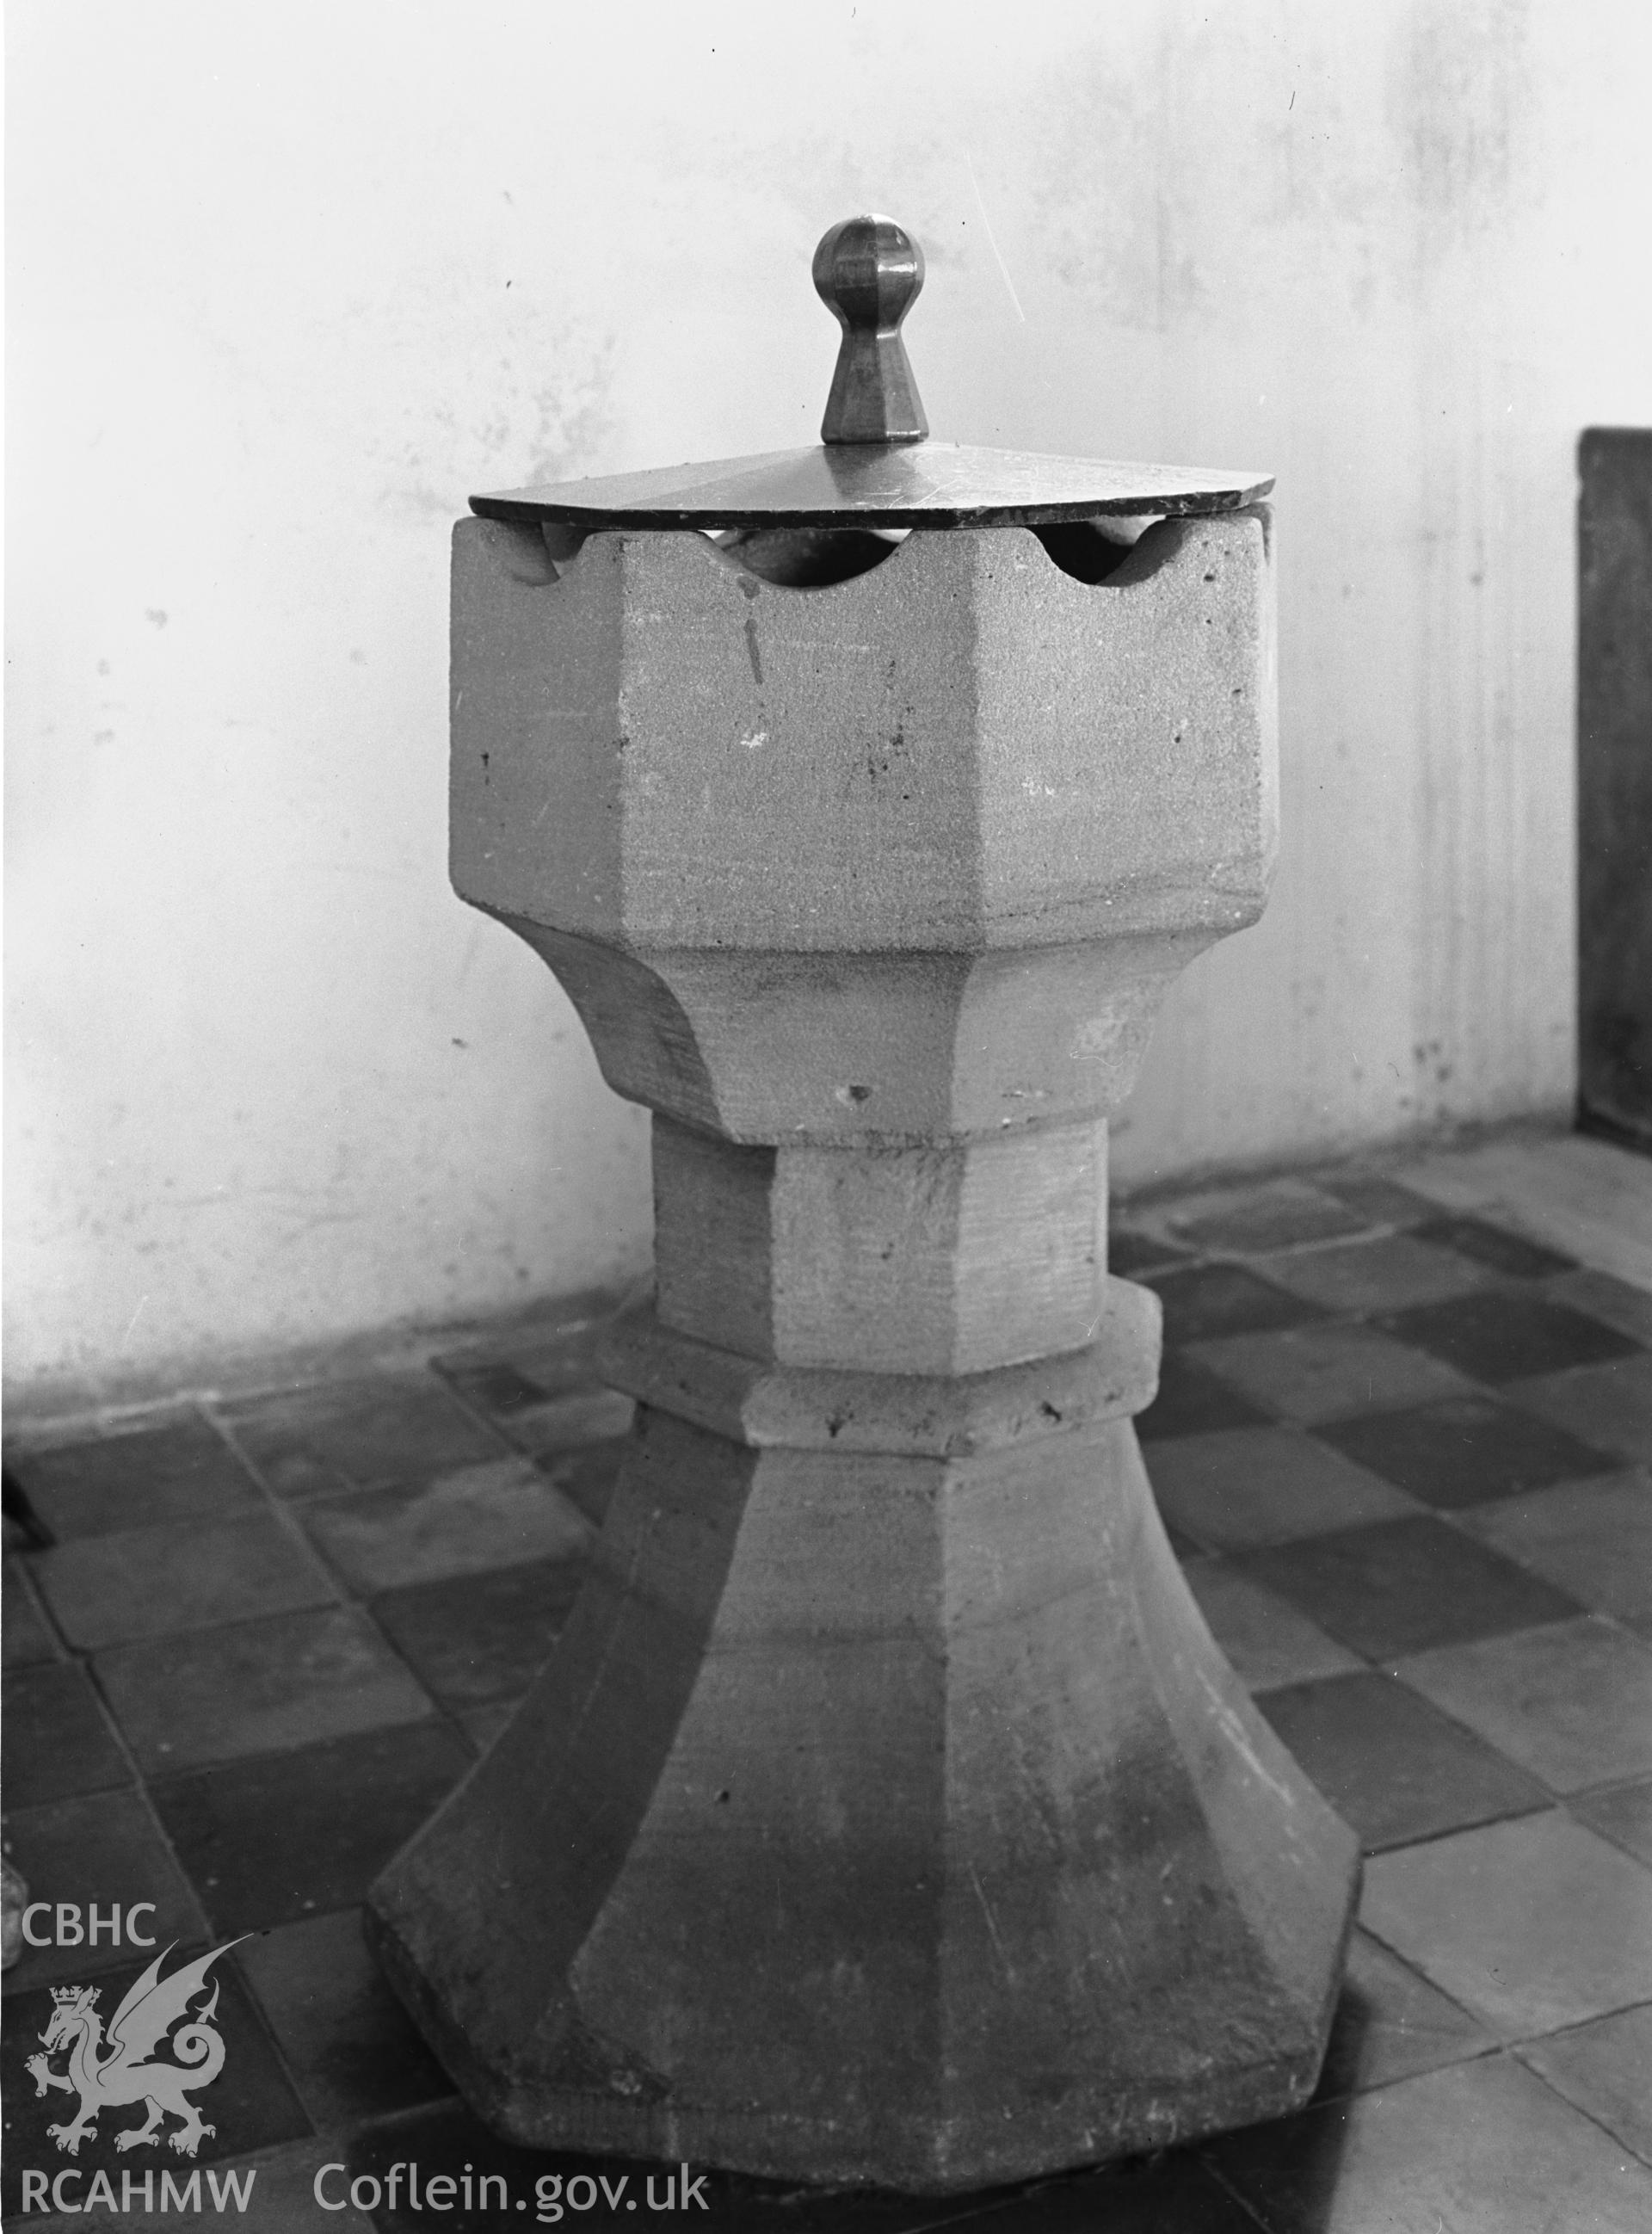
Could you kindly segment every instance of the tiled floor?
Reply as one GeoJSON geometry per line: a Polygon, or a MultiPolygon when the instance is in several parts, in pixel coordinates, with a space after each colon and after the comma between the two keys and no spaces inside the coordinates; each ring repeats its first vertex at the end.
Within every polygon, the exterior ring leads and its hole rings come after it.
{"type": "MultiPolygon", "coordinates": [[[[1316,2103],[1302,2116],[1139,2164],[944,2205],[868,2196],[798,2196],[712,2177],[709,2225],[892,2233],[922,2226],[1298,2234],[1526,2234],[1652,2227],[1652,1166],[1587,1141],[1510,1140],[1401,1167],[1356,1166],[1126,1209],[1115,1232],[1114,1269],[1159,1289],[1167,1323],[1162,1395],[1139,1424],[1159,1503],[1205,1617],[1272,1724],[1366,1842],[1368,1877],[1341,2014],[1316,2103]]],[[[7,1832],[36,1896],[67,1904],[153,1901],[156,1937],[193,1948],[254,1933],[220,1968],[227,2061],[199,2165],[259,2168],[252,2226],[364,2231],[366,2218],[312,2200],[316,2165],[504,2173],[515,2197],[547,2175],[645,2169],[518,2156],[475,2125],[377,1979],[354,1914],[369,1879],[493,1737],[566,1617],[613,1473],[628,1408],[593,1386],[589,1317],[548,1318],[350,1379],[19,1436],[14,1460],[53,1545],[6,1560],[7,1832]]],[[[7,2206],[24,2165],[62,2168],[23,2061],[48,2017],[53,1983],[100,1982],[111,2006],[142,1961],[124,1946],[33,1949],[6,1978],[7,2206]]],[[[103,2140],[76,2161],[133,2178],[139,2226],[143,2171],[103,2140]]],[[[454,2228],[539,2221],[460,2205],[434,2222],[454,2228]]],[[[375,2217],[383,2233],[434,2223],[402,2204],[375,2217]]],[[[680,2221],[643,2204],[627,2227],[680,2221]]]]}

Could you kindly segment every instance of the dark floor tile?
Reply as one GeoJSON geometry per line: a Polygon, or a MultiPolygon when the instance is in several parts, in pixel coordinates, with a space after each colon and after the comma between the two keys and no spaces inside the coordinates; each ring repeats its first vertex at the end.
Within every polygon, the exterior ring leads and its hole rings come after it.
{"type": "Polygon", "coordinates": [[[1648,2162],[1652,2162],[1652,2002],[1601,2018],[1522,2048],[1519,2057],[1564,2097],[1648,2162]]]}
{"type": "Polygon", "coordinates": [[[1370,1852],[1437,1835],[1444,1832],[1550,1805],[1543,1787],[1468,1732],[1387,1676],[1367,1673],[1338,1676],[1262,1693],[1256,1702],[1290,1752],[1370,1852]]]}
{"type": "Polygon", "coordinates": [[[1613,1622],[1586,1617],[1440,1649],[1407,1658],[1396,1668],[1398,1677],[1559,1794],[1652,1773],[1652,1651],[1613,1622]]]}
{"type": "Polygon", "coordinates": [[[1295,1429],[1263,1426],[1179,1437],[1155,1447],[1148,1470],[1161,1513],[1196,1541],[1214,1549],[1238,1549],[1405,1515],[1418,1510],[1410,1499],[1315,1439],[1295,1429]]]}
{"type": "Polygon", "coordinates": [[[1270,1411],[1306,1425],[1383,1410],[1405,1408],[1469,1392],[1470,1385],[1450,1366],[1368,1326],[1327,1322],[1266,1333],[1233,1336],[1202,1342],[1192,1354],[1195,1359],[1270,1411]]]}
{"type": "Polygon", "coordinates": [[[61,1649],[37,1605],[20,1559],[10,1556],[4,1561],[3,1604],[0,1610],[0,1641],[3,1644],[4,1669],[8,1670],[41,1664],[58,1658],[61,1649]]]}
{"type": "Polygon", "coordinates": [[[1652,1349],[1652,1290],[1637,1287],[1604,1273],[1585,1268],[1551,1282],[1546,1290],[1551,1299],[1569,1304],[1616,1328],[1645,1348],[1652,1349]]]}
{"type": "Polygon", "coordinates": [[[372,1602],[372,1613],[426,1687],[445,1707],[460,1711],[518,1696],[526,1691],[550,1651],[584,1581],[585,1561],[579,1557],[543,1560],[388,1592],[372,1602]]]}
{"type": "Polygon", "coordinates": [[[540,1453],[534,1461],[559,1493],[581,1512],[594,1528],[601,1528],[613,1495],[629,1438],[623,1437],[566,1451],[553,1447],[540,1453]]]}
{"type": "Polygon", "coordinates": [[[506,1362],[443,1366],[444,1376],[467,1403],[489,1415],[506,1417],[543,1403],[552,1393],[527,1377],[516,1367],[506,1362]]]}
{"type": "Polygon", "coordinates": [[[1652,1778],[1610,1789],[1576,1795],[1569,1803],[1570,1812],[1597,1832],[1652,1868],[1652,1778]]]}
{"type": "Polygon", "coordinates": [[[431,1702],[362,1610],[338,1608],[287,1615],[111,1649],[95,1662],[108,1703],[147,1773],[154,1773],[312,1743],[375,1728],[417,1721],[433,1712],[431,1702]]]}
{"type": "Polygon", "coordinates": [[[1505,1228],[1470,1216],[1437,1215],[1416,1229],[1419,1238],[1455,1251],[1500,1276],[1538,1279],[1572,1270],[1574,1259],[1505,1228]]]}
{"type": "MultiPolygon", "coordinates": [[[[309,2134],[311,2126],[281,2067],[279,2056],[233,1963],[220,1956],[208,1973],[205,1995],[217,1994],[209,2022],[225,2045],[222,2069],[194,2098],[206,2129],[193,2159],[185,2159],[167,2145],[124,2154],[118,2137],[144,2124],[147,2111],[142,2101],[108,2106],[71,2161],[82,2176],[77,2194],[86,2196],[98,2171],[107,2173],[118,2197],[123,2171],[133,2175],[135,2197],[140,2198],[145,2171],[152,2172],[158,2201],[163,2169],[180,2188],[196,2168],[241,2160],[258,2150],[309,2134]]],[[[44,1986],[7,2000],[7,2028],[0,2048],[6,2147],[5,2204],[15,2211],[21,2202],[21,2167],[45,2165],[52,2175],[71,2163],[55,2148],[46,2129],[75,2112],[75,2095],[52,2089],[42,2097],[25,2067],[52,2015],[52,1989],[44,1986]]],[[[147,1962],[129,1961],[98,1978],[99,2013],[107,2022],[147,1962]]],[[[163,1978],[181,1967],[185,1950],[164,1957],[163,1978]]],[[[67,2055],[58,2051],[51,2059],[53,2067],[67,2073],[67,2055]]],[[[169,2135],[180,2128],[169,2114],[164,2126],[169,2135]]],[[[238,2219],[232,2211],[225,2224],[268,2223],[238,2219]]]]}
{"type": "Polygon", "coordinates": [[[591,1532],[584,1517],[540,1471],[518,1454],[421,1482],[310,1501],[302,1509],[304,1525],[335,1568],[355,1590],[365,1594],[479,1571],[523,1560],[574,1556],[584,1550],[591,1532]]]}
{"type": "Polygon", "coordinates": [[[154,1427],[22,1455],[15,1462],[31,1501],[58,1543],[166,1521],[223,1518],[261,1502],[256,1486],[223,1440],[206,1421],[193,1414],[154,1427]]]}
{"type": "MultiPolygon", "coordinates": [[[[968,2198],[954,2198],[950,2216],[943,2201],[927,2206],[931,2214],[912,2222],[917,2226],[939,2227],[961,2224],[972,2234],[1258,2234],[1252,2214],[1209,2172],[1192,2149],[1183,2149],[1032,2184],[1020,2192],[1000,2198],[977,2198],[972,2211],[968,2198]]],[[[836,2222],[825,2218],[820,2225],[836,2234],[836,2222]]],[[[855,2221],[846,2221],[846,2234],[852,2234],[855,2221]]]]}
{"type": "Polygon", "coordinates": [[[86,1671],[77,1662],[30,1668],[5,1676],[3,1696],[4,1788],[7,1808],[29,1806],[130,1785],[133,1774],[86,1671]]]}
{"type": "Polygon", "coordinates": [[[1175,1350],[1167,1350],[1162,1359],[1158,1394],[1153,1403],[1135,1419],[1136,1432],[1143,1441],[1267,1423],[1269,1415],[1201,1366],[1175,1350]]]}
{"type": "Polygon", "coordinates": [[[1557,1809],[1485,1825],[1374,1857],[1368,1865],[1361,1915],[1365,1926],[1507,2041],[1532,2038],[1652,1999],[1652,1872],[1557,1809]]]}
{"type": "Polygon", "coordinates": [[[1196,1558],[1186,1564],[1184,1575],[1215,1642],[1243,1683],[1254,1692],[1333,1675],[1361,1671],[1363,1664],[1287,1603],[1239,1576],[1222,1559],[1196,1558]]]}
{"type": "Polygon", "coordinates": [[[1640,1470],[1622,1472],[1476,1506],[1462,1515],[1458,1525],[1522,1565],[1542,1576],[1590,1608],[1629,1622],[1652,1618],[1652,1480],[1640,1470]]]}
{"type": "Polygon", "coordinates": [[[1285,1597],[1331,1635],[1371,1660],[1390,1662],[1407,1654],[1569,1617],[1583,1610],[1573,1599],[1428,1514],[1307,1538],[1237,1555],[1232,1564],[1252,1580],[1285,1597]]]}
{"type": "Polygon", "coordinates": [[[1201,1248],[1240,1255],[1263,1254],[1365,1231],[1369,1221],[1345,1203],[1301,1179],[1282,1179],[1222,1197],[1169,1218],[1172,1231],[1201,1248]]]}
{"type": "MultiPolygon", "coordinates": [[[[99,1939],[94,1946],[24,1945],[19,1963],[5,1977],[6,1994],[129,1963],[134,1954],[125,1937],[125,1917],[135,1904],[153,1902],[154,1913],[137,1917],[138,1931],[163,1947],[172,1942],[205,1943],[207,1924],[140,1793],[128,1789],[8,1812],[7,1827],[13,1860],[29,1886],[30,1900],[78,1905],[84,1931],[88,1904],[98,1907],[99,1939]],[[108,1911],[116,1904],[121,1911],[121,1943],[111,1942],[108,1911]]],[[[55,1933],[52,1918],[36,1918],[36,1933],[55,1933]]]]}
{"type": "Polygon", "coordinates": [[[9,1460],[0,1466],[0,1540],[6,1553],[46,1548],[53,1541],[51,1532],[35,1508],[18,1475],[9,1460]]]}
{"type": "Polygon", "coordinates": [[[373,1878],[473,1764],[469,1751],[446,1722],[434,1722],[342,1740],[153,1784],[153,1803],[215,1928],[221,1934],[257,1930],[359,1904],[373,1878]]]}
{"type": "Polygon", "coordinates": [[[1593,1318],[1536,1295],[1491,1290],[1394,1314],[1383,1322],[1388,1332],[1479,1381],[1492,1385],[1605,1362],[1630,1354],[1636,1347],[1629,1339],[1593,1318]]]}
{"type": "Polygon", "coordinates": [[[514,1718],[521,1702],[512,1700],[461,1712],[455,1718],[473,1751],[479,1759],[488,1752],[514,1718]]]}
{"type": "Polygon", "coordinates": [[[1630,1460],[1652,1463],[1652,1355],[1639,1353],[1612,1362],[1523,1382],[1507,1388],[1508,1401],[1602,1448],[1630,1460]]]}
{"type": "Polygon", "coordinates": [[[359,1911],[352,1909],[279,1926],[245,1943],[237,1954],[317,2127],[329,2131],[452,2095],[453,2084],[428,2053],[367,1948],[359,1911]]]}
{"type": "Polygon", "coordinates": [[[224,1521],[176,1522],[69,1542],[30,1558],[32,1574],[69,1645],[86,1649],[333,1602],[336,1591],[317,1560],[266,1506],[224,1521]]]}
{"type": "Polygon", "coordinates": [[[1185,1264],[1190,1259],[1188,1251],[1144,1231],[1118,1225],[1110,1230],[1107,1244],[1108,1271],[1116,1277],[1134,1278],[1152,1268],[1185,1264]]]}
{"type": "Polygon", "coordinates": [[[1466,1259],[1406,1233],[1381,1233],[1288,1255],[1269,1263],[1269,1277],[1294,1295],[1324,1311],[1348,1315],[1368,1315],[1457,1297],[1485,1284],[1490,1276],[1466,1259]]]}
{"type": "Polygon", "coordinates": [[[1318,2101],[1362,2092],[1485,2053],[1495,2045],[1492,2035],[1475,2020],[1368,1934],[1356,1928],[1350,1938],[1344,1983],[1316,2098],[1318,2101]]]}
{"type": "Polygon", "coordinates": [[[1241,1264],[1216,1263],[1193,1265],[1153,1276],[1149,1284],[1159,1296],[1164,1310],[1165,1342],[1174,1347],[1211,1336],[1269,1329],[1298,1324],[1321,1315],[1315,1304],[1283,1291],[1241,1264]]]}
{"type": "Polygon", "coordinates": [[[237,1441],[272,1490],[285,1498],[300,1499],[395,1480],[420,1480],[499,1456],[498,1439],[462,1409],[437,1377],[428,1374],[383,1375],[342,1384],[322,1384],[225,1406],[222,1414],[237,1441]]]}
{"type": "Polygon", "coordinates": [[[1563,1431],[1487,1396],[1468,1395],[1407,1411],[1392,1412],[1324,1424],[1316,1430],[1319,1439],[1421,1501],[1441,1510],[1457,1509],[1607,1472],[1616,1460],[1563,1431]]]}
{"type": "MultiPolygon", "coordinates": [[[[336,2139],[330,2136],[270,2152],[258,2164],[259,2216],[255,2234],[317,2234],[319,2208],[316,2200],[317,2185],[327,2165],[337,2164],[339,2153],[336,2139]]],[[[330,2234],[376,2234],[373,2221],[330,2191],[330,2207],[325,2221],[330,2234]]],[[[176,2221],[134,2230],[132,2234],[224,2234],[224,2218],[215,2214],[212,2224],[180,2228],[176,2221]]]]}
{"type": "Polygon", "coordinates": [[[1346,1167],[1309,1174],[1312,1183],[1321,1192],[1328,1193],[1372,1225],[1401,1228],[1414,1226],[1438,1216],[1438,1207],[1433,1201],[1381,1175],[1346,1167]]]}
{"type": "Polygon", "coordinates": [[[1433,2072],[1346,2100],[1322,2104],[1295,2118],[1234,2133],[1206,2147],[1206,2158],[1256,2210],[1270,2234],[1638,2234],[1652,2218],[1652,2173],[1512,2059],[1498,2054],[1433,2072]]]}

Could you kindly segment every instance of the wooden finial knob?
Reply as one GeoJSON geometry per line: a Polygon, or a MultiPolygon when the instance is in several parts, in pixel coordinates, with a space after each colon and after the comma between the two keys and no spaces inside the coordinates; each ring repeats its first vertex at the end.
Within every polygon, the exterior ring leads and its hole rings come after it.
{"type": "Polygon", "coordinates": [[[930,431],[898,328],[924,284],[924,261],[919,246],[888,217],[869,214],[843,220],[826,232],[815,251],[812,275],[817,291],[844,330],[821,432],[826,444],[905,443],[923,441],[930,431]]]}

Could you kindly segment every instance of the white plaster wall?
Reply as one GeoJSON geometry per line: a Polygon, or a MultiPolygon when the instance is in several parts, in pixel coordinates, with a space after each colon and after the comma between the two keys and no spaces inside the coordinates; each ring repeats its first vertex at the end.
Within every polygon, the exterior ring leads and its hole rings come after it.
{"type": "Polygon", "coordinates": [[[613,1279],[647,1260],[645,1123],[609,1095],[549,974],[447,892],[444,863],[446,528],[472,488],[813,441],[836,339],[807,283],[809,253],[827,222],[865,206],[893,210],[925,243],[931,278],[907,331],[933,426],[956,440],[1277,470],[1287,839],[1266,922],[1198,964],[1174,995],[1117,1145],[1122,1181],[1387,1136],[1433,1121],[1564,1107],[1571,1088],[1571,452],[1582,424],[1651,417],[1652,319],[1642,276],[1652,17],[1628,0],[1128,0],[1006,9],[934,0],[591,6],[349,0],[225,8],[219,0],[15,0],[10,10],[10,1374],[16,1387],[165,1378],[233,1352],[466,1312],[613,1279]]]}

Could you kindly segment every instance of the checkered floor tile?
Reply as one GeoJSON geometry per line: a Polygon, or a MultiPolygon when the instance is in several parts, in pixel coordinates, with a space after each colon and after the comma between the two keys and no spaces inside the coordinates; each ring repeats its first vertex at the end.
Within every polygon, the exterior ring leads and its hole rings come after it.
{"type": "MultiPolygon", "coordinates": [[[[1396,1172],[1357,1165],[1125,1208],[1113,1232],[1113,1270],[1159,1290],[1167,1333],[1160,1396],[1138,1423],[1165,1521],[1205,1617],[1271,1725],[1364,1840],[1368,1887],[1324,2078],[1307,2113],[1200,2148],[942,2207],[876,2195],[799,2197],[715,2176],[708,2224],[888,2234],[968,2218],[990,2234],[1035,2229],[1202,2230],[1637,2228],[1652,2224],[1652,1285],[1629,1277],[1611,1204],[1591,1218],[1570,1164],[1564,1220],[1488,1197],[1518,1161],[1502,1148],[1396,1172]]],[[[46,1541],[10,1550],[5,1573],[6,1839],[36,1897],[87,1906],[116,1884],[186,1952],[249,1934],[221,1968],[240,2046],[198,2164],[259,2166],[262,2229],[367,2226],[353,2207],[321,2218],[310,2184],[324,2161],[371,2176],[399,2159],[528,2192],[558,2161],[505,2149],[471,2117],[382,1983],[355,1914],[369,1882],[502,1728],[566,1618],[613,1483],[630,1407],[595,1384],[589,1309],[513,1324],[422,1363],[20,1435],[10,1458],[46,1541]]],[[[5,2101],[11,2161],[42,2118],[23,2067],[62,1983],[99,1983],[111,2003],[139,1966],[106,1936],[102,1944],[29,1949],[6,1977],[5,2101]]],[[[1647,1225],[1652,1164],[1587,1161],[1647,1225]]],[[[442,2222],[455,2229],[519,2222],[459,2205],[442,2222]]],[[[426,2224],[402,2199],[373,2214],[382,2231],[426,2224]]]]}

